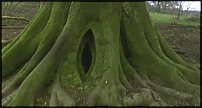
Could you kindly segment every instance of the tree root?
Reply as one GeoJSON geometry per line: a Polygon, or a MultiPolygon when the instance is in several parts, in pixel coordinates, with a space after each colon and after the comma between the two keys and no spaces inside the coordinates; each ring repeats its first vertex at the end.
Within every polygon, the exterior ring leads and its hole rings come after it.
{"type": "MultiPolygon", "coordinates": [[[[123,17],[126,19],[123,19],[124,25],[124,29],[126,40],[128,44],[129,47],[127,48],[131,54],[131,63],[134,68],[135,66],[137,71],[141,72],[141,74],[148,76],[150,80],[157,82],[159,82],[160,85],[163,85],[174,89],[183,90],[189,87],[190,86],[194,87],[188,90],[193,93],[194,91],[194,89],[193,88],[197,89],[198,87],[185,81],[178,75],[178,71],[179,71],[175,66],[171,65],[164,60],[159,57],[152,49],[144,35],[145,34],[138,31],[145,31],[141,21],[140,22],[133,20],[130,21],[130,19],[134,19],[134,17],[139,20],[144,17],[142,16],[134,16],[130,15],[132,16],[123,17]],[[145,68],[144,64],[150,64],[146,66],[148,67],[146,68],[145,68]],[[132,30],[134,29],[130,29],[134,27],[135,29],[135,27],[138,29],[132,30]],[[141,42],[139,41],[137,40],[141,40],[141,42]],[[157,68],[155,67],[158,66],[157,68]]],[[[196,77],[196,79],[191,80],[194,82],[198,82],[199,79],[196,74],[195,76],[189,76],[192,77],[196,77]]],[[[140,8],[137,8],[137,11],[141,11],[142,5],[141,6],[137,4],[136,5],[140,8]]]]}
{"type": "MultiPolygon", "coordinates": [[[[162,95],[160,96],[164,96],[161,98],[166,97],[170,97],[174,98],[174,100],[170,100],[173,102],[171,103],[168,101],[166,102],[170,104],[177,103],[175,104],[180,104],[182,103],[178,103],[174,102],[176,101],[175,99],[185,101],[184,103],[188,103],[186,102],[190,103],[190,101],[194,103],[195,103],[197,102],[199,104],[198,102],[200,102],[196,99],[197,100],[193,100],[195,97],[196,96],[188,93],[184,93],[179,91],[177,91],[173,89],[167,88],[156,84],[150,81],[149,81],[146,83],[150,86],[151,86],[152,89],[160,94],[162,95]],[[196,101],[194,102],[192,101],[196,101]]],[[[166,98],[165,100],[167,100],[166,98]]]]}
{"type": "MultiPolygon", "coordinates": [[[[3,97],[7,96],[13,89],[15,89],[20,86],[20,85],[29,74],[31,71],[28,71],[29,68],[28,68],[31,63],[30,64],[29,62],[25,64],[21,70],[20,68],[20,71],[16,74],[7,80],[3,82],[4,83],[2,84],[7,86],[3,87],[2,94],[3,97]]],[[[33,66],[32,64],[31,66],[33,66]]]]}
{"type": "Polygon", "coordinates": [[[132,93],[131,96],[132,94],[132,98],[130,97],[124,97],[124,105],[127,106],[132,106],[130,105],[135,106],[163,106],[167,105],[157,94],[149,89],[145,88],[140,89],[140,92],[136,93],[132,93]]]}
{"type": "Polygon", "coordinates": [[[180,56],[176,54],[174,50],[170,47],[166,41],[160,34],[157,28],[157,26],[153,26],[156,28],[154,28],[158,39],[159,40],[160,46],[165,55],[173,61],[186,67],[193,70],[198,71],[198,69],[196,67],[192,66],[184,61],[180,56]]]}
{"type": "MultiPolygon", "coordinates": [[[[14,44],[15,46],[15,44],[17,41],[18,40],[25,34],[26,34],[26,32],[30,27],[31,29],[31,27],[38,16],[40,12],[41,11],[37,11],[37,12],[33,18],[30,22],[24,30],[23,28],[23,31],[18,35],[20,36],[18,36],[8,45],[2,49],[2,55],[6,53],[14,44]]],[[[44,7],[45,2],[43,5],[44,7]]]]}
{"type": "Polygon", "coordinates": [[[21,65],[23,65],[29,60],[36,50],[37,46],[38,48],[38,42],[39,44],[40,40],[43,36],[41,32],[42,31],[44,30],[49,18],[49,16],[51,12],[52,3],[47,3],[45,7],[39,13],[38,18],[42,18],[43,20],[39,20],[33,21],[33,25],[32,23],[29,28],[23,35],[24,36],[20,36],[20,39],[7,51],[4,53],[3,51],[2,62],[2,67],[4,67],[2,71],[2,76],[5,77],[6,77],[12,73],[14,73],[17,68],[21,65]],[[31,33],[33,32],[34,29],[36,33],[31,33]],[[18,58],[18,60],[14,60],[17,58],[18,58]],[[23,52],[20,50],[23,49],[23,52]],[[43,21],[44,19],[46,21],[43,21]],[[37,26],[40,25],[39,27],[37,26]],[[36,35],[35,37],[33,36],[36,35]],[[31,30],[32,28],[33,30],[31,30]],[[15,57],[14,55],[15,53],[15,57]],[[42,36],[39,36],[40,35],[42,36]],[[9,63],[6,63],[7,62],[9,63]]]}
{"type": "Polygon", "coordinates": [[[15,83],[12,83],[10,84],[3,89],[2,92],[2,98],[3,98],[14,92],[16,90],[18,85],[16,87],[15,83]]]}
{"type": "Polygon", "coordinates": [[[60,85],[59,80],[59,75],[57,75],[54,83],[53,84],[52,90],[51,97],[49,104],[51,106],[75,106],[76,104],[73,98],[72,98],[64,91],[60,85]]]}
{"type": "MultiPolygon", "coordinates": [[[[12,40],[11,42],[4,47],[2,47],[2,55],[6,53],[17,41],[18,40],[20,39],[22,33],[23,35],[23,33],[22,31],[21,34],[13,39],[12,40]]],[[[24,31],[25,31],[25,30],[24,29],[24,31]]]]}
{"type": "Polygon", "coordinates": [[[111,77],[111,73],[108,71],[106,71],[103,75],[102,79],[100,80],[98,84],[91,93],[88,98],[88,104],[89,106],[100,105],[107,105],[111,106],[111,105],[115,106],[119,106],[122,105],[122,101],[121,101],[123,96],[126,95],[126,88],[122,85],[118,76],[118,71],[112,76],[115,78],[109,78],[110,75],[111,77]]]}
{"type": "Polygon", "coordinates": [[[11,42],[14,41],[12,39],[10,40],[2,40],[2,49],[6,46],[11,42]]]}
{"type": "MultiPolygon", "coordinates": [[[[41,40],[37,49],[31,58],[24,66],[20,71],[18,74],[20,74],[15,79],[9,86],[7,90],[8,92],[12,87],[13,86],[17,86],[22,83],[22,82],[29,74],[38,64],[44,57],[46,55],[53,45],[64,25],[65,24],[65,20],[64,20],[60,23],[57,24],[61,26],[58,29],[58,30],[54,28],[54,30],[55,30],[59,31],[55,33],[47,32],[46,33],[48,34],[44,34],[42,40],[41,40]],[[55,36],[50,36],[52,35],[57,35],[55,36]]],[[[58,17],[56,13],[55,15],[56,10],[53,10],[52,14],[58,17]]],[[[55,20],[52,21],[53,22],[57,20],[55,17],[51,17],[55,20]]],[[[62,19],[64,19],[68,16],[64,15],[62,19]]],[[[49,22],[47,23],[51,23],[51,21],[47,21],[49,22]]],[[[51,29],[53,29],[53,27],[48,28],[51,29]]],[[[52,30],[47,30],[50,31],[54,31],[52,30]]],[[[66,13],[69,11],[65,11],[66,13]]]]}
{"type": "MultiPolygon", "coordinates": [[[[192,69],[192,70],[187,68],[186,65],[181,63],[182,64],[177,63],[171,59],[167,57],[164,53],[161,48],[161,44],[158,42],[160,41],[157,36],[158,35],[159,35],[157,31],[150,20],[149,19],[145,20],[146,19],[141,19],[143,23],[144,27],[144,35],[146,39],[146,40],[148,43],[153,52],[156,53],[157,56],[167,63],[180,70],[182,74],[186,74],[184,75],[180,75],[184,78],[183,79],[187,80],[192,83],[195,84],[199,84],[200,81],[198,80],[200,79],[199,76],[198,72],[194,72],[197,71],[192,69]],[[151,34],[148,34],[149,33],[151,34]]],[[[148,17],[143,17],[145,18],[149,18],[149,13],[148,15],[147,13],[148,17]]],[[[144,11],[146,11],[145,9],[144,11]]]]}
{"type": "Polygon", "coordinates": [[[16,94],[16,91],[14,91],[14,92],[7,96],[8,97],[2,98],[2,106],[6,106],[11,102],[13,98],[16,94]]]}
{"type": "Polygon", "coordinates": [[[124,56],[123,52],[124,52],[122,47],[119,49],[121,49],[120,53],[121,51],[121,58],[120,63],[121,61],[121,66],[123,67],[123,71],[126,76],[128,79],[127,79],[131,84],[134,88],[139,88],[137,87],[141,88],[145,88],[143,87],[148,88],[150,87],[143,81],[143,80],[133,67],[130,65],[129,61],[127,61],[126,56],[124,56]]]}

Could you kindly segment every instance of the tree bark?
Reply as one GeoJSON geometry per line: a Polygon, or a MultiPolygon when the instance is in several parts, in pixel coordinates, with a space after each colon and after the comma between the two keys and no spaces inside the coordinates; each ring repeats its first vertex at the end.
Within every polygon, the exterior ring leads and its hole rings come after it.
{"type": "Polygon", "coordinates": [[[177,19],[180,19],[180,17],[182,10],[182,1],[179,1],[179,6],[177,15],[177,19]]]}
{"type": "Polygon", "coordinates": [[[160,13],[161,9],[161,5],[160,1],[157,1],[157,13],[160,13]]]}

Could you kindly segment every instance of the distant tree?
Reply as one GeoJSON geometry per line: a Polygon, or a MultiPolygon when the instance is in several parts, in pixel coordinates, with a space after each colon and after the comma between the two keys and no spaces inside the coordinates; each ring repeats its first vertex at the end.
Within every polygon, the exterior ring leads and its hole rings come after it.
{"type": "Polygon", "coordinates": [[[163,13],[170,14],[174,14],[177,9],[177,2],[175,1],[149,1],[148,3],[148,7],[149,5],[150,9],[153,8],[155,8],[151,10],[153,10],[157,13],[163,13]]]}
{"type": "Polygon", "coordinates": [[[177,17],[175,18],[180,19],[180,17],[183,11],[182,8],[182,1],[178,1],[176,5],[177,5],[178,8],[177,17]]]}
{"type": "Polygon", "coordinates": [[[161,7],[161,2],[159,1],[157,1],[157,13],[160,13],[161,7]]]}

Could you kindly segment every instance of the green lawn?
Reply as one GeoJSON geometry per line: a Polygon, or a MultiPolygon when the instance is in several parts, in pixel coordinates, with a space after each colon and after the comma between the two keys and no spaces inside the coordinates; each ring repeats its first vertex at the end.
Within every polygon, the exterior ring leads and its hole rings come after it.
{"type": "Polygon", "coordinates": [[[151,18],[153,19],[155,23],[164,24],[177,24],[185,26],[200,26],[200,21],[197,21],[197,22],[186,20],[190,17],[185,16],[181,16],[179,20],[177,21],[178,20],[174,19],[174,15],[164,14],[160,14],[150,13],[151,18]]]}

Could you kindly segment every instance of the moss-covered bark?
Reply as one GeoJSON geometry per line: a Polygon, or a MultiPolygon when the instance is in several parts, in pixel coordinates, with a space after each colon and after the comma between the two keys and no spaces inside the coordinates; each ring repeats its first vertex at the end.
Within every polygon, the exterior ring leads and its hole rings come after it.
{"type": "Polygon", "coordinates": [[[7,106],[31,106],[36,105],[36,98],[39,97],[41,92],[47,90],[50,96],[48,105],[52,106],[97,105],[111,105],[115,106],[142,105],[150,106],[179,105],[199,105],[199,99],[200,92],[199,90],[200,74],[199,70],[183,61],[169,46],[164,39],[159,33],[154,24],[151,20],[144,3],[140,2],[129,3],[125,2],[107,3],[103,2],[99,3],[93,2],[47,2],[42,4],[38,12],[31,22],[19,36],[2,49],[2,72],[3,80],[2,93],[3,97],[2,101],[2,105],[7,106]],[[83,67],[82,62],[82,57],[88,57],[81,55],[86,51],[85,47],[88,43],[90,52],[92,56],[88,61],[92,61],[89,67],[83,67]],[[92,33],[89,35],[89,30],[92,33]]]}

